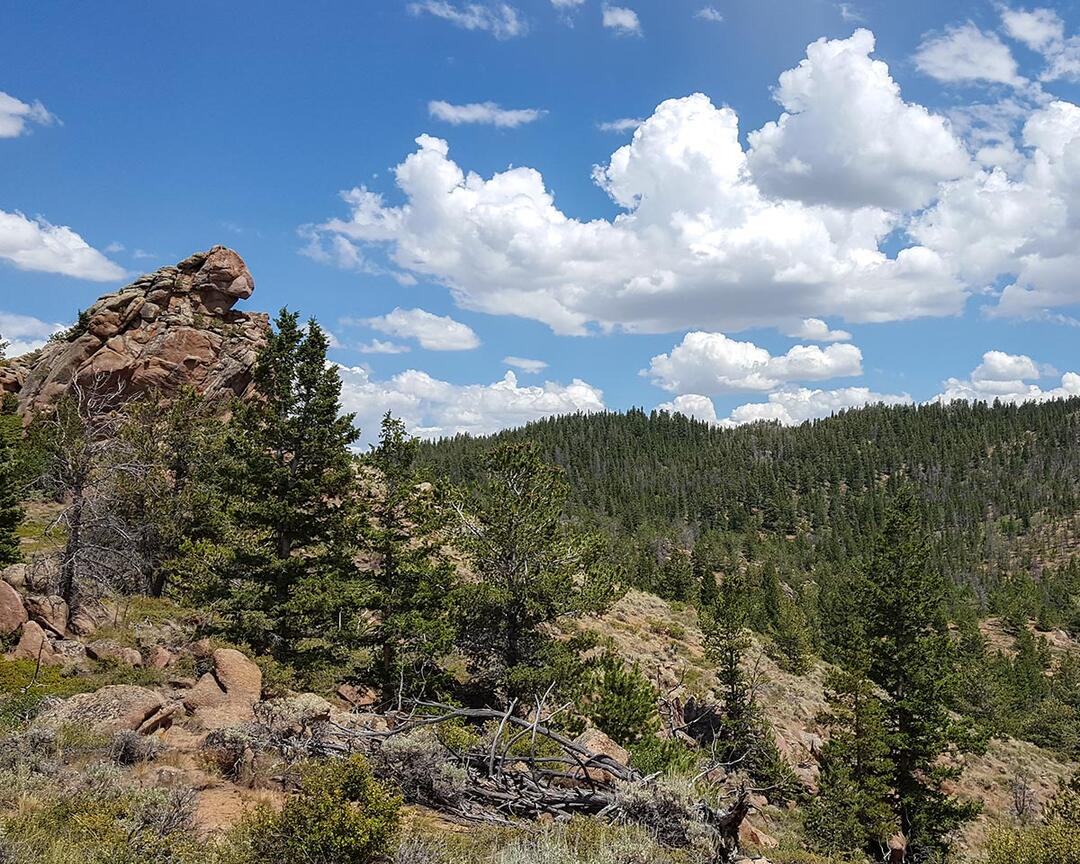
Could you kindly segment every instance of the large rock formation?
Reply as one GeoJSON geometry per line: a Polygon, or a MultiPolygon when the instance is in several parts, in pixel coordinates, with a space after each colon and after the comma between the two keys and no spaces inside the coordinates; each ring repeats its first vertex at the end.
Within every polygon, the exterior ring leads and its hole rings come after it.
{"type": "Polygon", "coordinates": [[[89,309],[69,340],[52,342],[35,355],[15,359],[0,370],[0,390],[18,393],[20,412],[26,417],[55,403],[73,383],[129,397],[156,390],[166,396],[189,384],[209,397],[248,395],[252,385],[252,372],[258,349],[264,344],[269,324],[266,314],[232,311],[235,301],[251,296],[255,281],[241,258],[229,248],[218,246],[146,275],[116,293],[103,296],[89,309]]]}

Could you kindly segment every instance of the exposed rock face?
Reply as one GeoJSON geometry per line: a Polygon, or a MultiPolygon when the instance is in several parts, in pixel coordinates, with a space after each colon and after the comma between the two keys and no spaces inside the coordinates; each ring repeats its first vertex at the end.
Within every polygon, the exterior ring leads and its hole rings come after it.
{"type": "Polygon", "coordinates": [[[269,323],[266,314],[232,311],[235,301],[251,296],[255,283],[243,260],[229,248],[219,246],[142,277],[116,293],[101,297],[87,312],[85,332],[70,341],[52,342],[36,355],[29,355],[27,372],[18,360],[6,365],[0,379],[0,390],[18,393],[20,411],[25,417],[50,406],[75,382],[129,397],[155,390],[167,395],[188,384],[210,397],[249,395],[256,353],[264,343],[269,323]]]}

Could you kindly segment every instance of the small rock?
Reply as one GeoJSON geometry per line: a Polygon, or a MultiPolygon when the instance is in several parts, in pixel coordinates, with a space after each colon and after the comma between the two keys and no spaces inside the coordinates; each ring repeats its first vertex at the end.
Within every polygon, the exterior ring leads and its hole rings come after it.
{"type": "Polygon", "coordinates": [[[58,595],[32,595],[27,597],[25,603],[26,609],[30,617],[58,636],[62,637],[66,634],[69,611],[68,604],[58,595]]]}
{"type": "MultiPolygon", "coordinates": [[[[630,755],[628,751],[619,745],[603,732],[597,729],[588,729],[574,740],[575,744],[596,755],[603,755],[625,766],[629,763],[630,755]]],[[[613,779],[603,768],[591,768],[586,769],[590,778],[598,782],[605,782],[613,779]]]]}
{"type": "Polygon", "coordinates": [[[36,660],[40,657],[42,664],[52,664],[62,662],[55,653],[51,643],[43,629],[36,622],[28,620],[23,623],[20,640],[10,656],[16,659],[36,660]]]}
{"type": "Polygon", "coordinates": [[[70,723],[85,727],[98,734],[109,734],[124,730],[138,730],[149,719],[159,712],[165,704],[164,699],[155,691],[132,685],[110,685],[93,692],[74,695],[48,711],[42,716],[59,723],[70,723]]]}
{"type": "Polygon", "coordinates": [[[109,610],[102,604],[95,602],[81,603],[71,612],[68,629],[75,634],[81,636],[88,636],[109,622],[110,618],[109,610]]]}
{"type": "Polygon", "coordinates": [[[253,703],[260,699],[262,687],[262,674],[257,664],[238,650],[230,648],[222,648],[214,651],[215,673],[218,682],[230,699],[249,699],[253,703]]]}
{"type": "Polygon", "coordinates": [[[157,646],[152,653],[150,659],[150,667],[157,669],[164,669],[170,666],[175,660],[175,655],[170,651],[162,646],[157,646]]]}
{"type": "Polygon", "coordinates": [[[142,658],[140,652],[136,649],[124,646],[112,640],[96,640],[87,644],[87,653],[91,658],[99,660],[111,660],[128,666],[137,667],[142,666],[142,658]]]}
{"type": "Polygon", "coordinates": [[[749,821],[745,820],[740,824],[739,831],[739,835],[740,843],[756,846],[763,849],[771,849],[779,847],[779,841],[775,838],[754,826],[749,821]]]}
{"type": "Polygon", "coordinates": [[[184,694],[183,703],[188,710],[194,713],[202,708],[212,707],[222,704],[225,700],[225,692],[219,685],[213,673],[207,672],[184,694]]]}
{"type": "Polygon", "coordinates": [[[380,693],[376,690],[367,686],[359,687],[346,683],[340,686],[337,690],[337,694],[352,706],[361,707],[369,707],[376,704],[380,701],[380,693]]]}
{"type": "Polygon", "coordinates": [[[27,565],[23,563],[9,565],[0,572],[0,578],[9,585],[17,589],[25,589],[27,582],[27,565]]]}
{"type": "Polygon", "coordinates": [[[28,616],[21,597],[17,591],[7,582],[5,577],[5,581],[0,581],[0,636],[8,636],[18,631],[27,620],[28,616]]]}
{"type": "Polygon", "coordinates": [[[184,707],[182,703],[174,702],[163,707],[151,715],[137,729],[142,734],[149,734],[170,727],[176,717],[183,713],[184,707]]]}
{"type": "Polygon", "coordinates": [[[53,641],[52,646],[54,651],[57,656],[67,661],[80,662],[84,661],[87,657],[86,646],[77,640],[67,639],[53,641]]]}

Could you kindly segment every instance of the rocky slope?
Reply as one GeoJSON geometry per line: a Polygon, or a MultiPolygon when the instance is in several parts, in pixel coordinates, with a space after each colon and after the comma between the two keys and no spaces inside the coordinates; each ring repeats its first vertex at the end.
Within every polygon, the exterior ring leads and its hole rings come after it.
{"type": "Polygon", "coordinates": [[[270,323],[266,314],[234,311],[233,304],[252,295],[255,281],[239,254],[223,246],[217,246],[172,265],[142,276],[118,292],[98,298],[65,339],[51,342],[38,352],[8,361],[0,367],[0,393],[16,393],[20,412],[26,417],[51,406],[74,384],[127,397],[153,391],[167,395],[188,384],[210,397],[249,394],[253,365],[270,323]]]}

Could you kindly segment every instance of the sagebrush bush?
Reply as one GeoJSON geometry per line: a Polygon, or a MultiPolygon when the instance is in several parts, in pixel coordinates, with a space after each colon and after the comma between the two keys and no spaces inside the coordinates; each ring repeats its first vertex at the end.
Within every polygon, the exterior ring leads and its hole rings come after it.
{"type": "Polygon", "coordinates": [[[1042,824],[1016,829],[1000,829],[991,833],[984,864],[1080,864],[1080,776],[1051,800],[1045,811],[1042,824]]]}
{"type": "Polygon", "coordinates": [[[641,826],[662,845],[671,848],[685,848],[691,844],[692,809],[693,804],[687,784],[660,778],[657,782],[620,784],[617,801],[620,815],[624,821],[641,826]]]}
{"type": "Polygon", "coordinates": [[[374,864],[388,858],[392,853],[397,832],[400,799],[374,778],[366,761],[360,755],[349,758],[309,764],[302,769],[300,790],[287,799],[281,811],[277,813],[265,808],[256,812],[240,829],[246,833],[252,862],[303,862],[307,864],[374,864]]]}
{"type": "Polygon", "coordinates": [[[133,730],[121,730],[114,737],[111,743],[111,757],[116,764],[128,766],[151,761],[161,753],[163,746],[158,740],[139,733],[133,730]]]}
{"type": "Polygon", "coordinates": [[[429,728],[420,728],[406,734],[387,739],[372,757],[373,767],[379,775],[393,780],[409,802],[437,806],[455,806],[464,794],[467,777],[464,769],[449,762],[450,754],[435,732],[429,728]]]}

